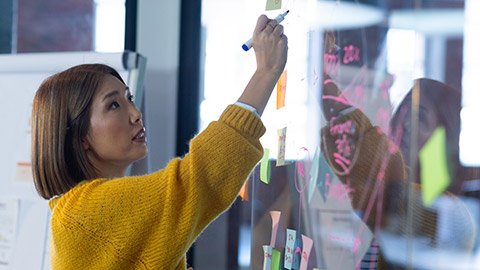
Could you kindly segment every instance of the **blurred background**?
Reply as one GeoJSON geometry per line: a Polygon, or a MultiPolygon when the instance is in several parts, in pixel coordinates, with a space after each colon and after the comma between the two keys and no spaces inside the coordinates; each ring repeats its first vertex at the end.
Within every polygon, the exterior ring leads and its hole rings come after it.
{"type": "MultiPolygon", "coordinates": [[[[256,67],[254,51],[243,52],[241,45],[251,37],[258,16],[265,13],[271,18],[287,10],[291,11],[282,23],[289,40],[289,52],[286,77],[285,105],[278,109],[276,88],[262,118],[268,129],[261,142],[270,152],[266,158],[270,173],[268,184],[261,180],[261,167],[256,168],[247,182],[246,192],[200,236],[188,255],[188,263],[196,269],[261,269],[264,264],[264,245],[272,244],[272,210],[282,213],[275,249],[282,255],[281,269],[287,268],[283,260],[287,248],[285,228],[297,230],[295,247],[304,248],[303,235],[314,241],[306,269],[480,269],[480,239],[478,235],[480,216],[480,153],[478,117],[480,113],[480,93],[477,88],[479,54],[480,0],[287,0],[277,1],[239,0],[170,0],[1,0],[0,5],[0,53],[14,55],[54,52],[91,52],[108,53],[135,51],[147,58],[142,109],[147,124],[149,155],[136,169],[135,173],[147,173],[163,168],[171,158],[186,154],[189,140],[239,97],[256,67]],[[342,154],[336,141],[345,138],[333,136],[329,128],[353,120],[354,124],[343,151],[349,170],[338,171],[339,162],[329,158],[329,150],[342,154]],[[287,127],[285,145],[286,166],[277,166],[279,144],[277,131],[287,127]],[[361,116],[348,118],[352,110],[357,110],[361,116]],[[360,239],[363,244],[356,248],[352,239],[360,239]],[[369,213],[379,218],[374,222],[369,220],[369,213]],[[267,1],[276,7],[267,10],[267,1]],[[307,174],[298,174],[303,165],[307,174]],[[370,172],[357,174],[360,169],[370,172]],[[373,128],[378,131],[372,138],[373,128]]],[[[32,252],[44,255],[38,269],[48,269],[48,244],[32,252]]],[[[298,269],[303,258],[296,254],[292,269],[298,269]]],[[[8,261],[7,255],[2,255],[2,239],[0,230],[0,260],[8,261]]],[[[0,89],[5,98],[12,89],[0,89]]],[[[0,68],[8,74],[8,67],[0,63],[0,68]]]]}

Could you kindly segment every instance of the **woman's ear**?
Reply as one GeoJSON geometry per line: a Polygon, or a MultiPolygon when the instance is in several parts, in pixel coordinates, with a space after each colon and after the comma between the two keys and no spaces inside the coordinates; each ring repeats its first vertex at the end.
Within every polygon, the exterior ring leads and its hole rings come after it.
{"type": "Polygon", "coordinates": [[[86,135],[85,137],[81,139],[83,149],[86,151],[89,150],[90,146],[86,135]]]}

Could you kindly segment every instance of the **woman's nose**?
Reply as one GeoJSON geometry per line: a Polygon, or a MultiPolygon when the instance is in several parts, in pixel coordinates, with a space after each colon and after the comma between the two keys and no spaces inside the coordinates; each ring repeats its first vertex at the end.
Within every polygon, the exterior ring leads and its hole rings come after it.
{"type": "Polygon", "coordinates": [[[142,114],[135,105],[132,108],[131,116],[131,120],[132,124],[134,124],[138,122],[143,125],[142,116],[142,114]]]}

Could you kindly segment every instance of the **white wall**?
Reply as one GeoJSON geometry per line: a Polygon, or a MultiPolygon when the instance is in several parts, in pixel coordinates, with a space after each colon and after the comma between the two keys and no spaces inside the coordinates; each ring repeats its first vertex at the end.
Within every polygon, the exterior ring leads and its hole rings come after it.
{"type": "Polygon", "coordinates": [[[138,0],[137,23],[137,52],[147,57],[147,68],[145,80],[146,115],[149,152],[150,157],[149,172],[163,168],[175,155],[176,133],[177,93],[177,86],[179,62],[180,10],[180,0],[138,0]]]}

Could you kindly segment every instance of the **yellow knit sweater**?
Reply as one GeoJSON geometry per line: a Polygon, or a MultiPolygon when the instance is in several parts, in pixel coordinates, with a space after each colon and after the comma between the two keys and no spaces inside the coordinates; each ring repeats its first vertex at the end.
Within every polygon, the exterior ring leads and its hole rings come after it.
{"type": "Polygon", "coordinates": [[[262,156],[263,151],[259,139],[266,131],[260,119],[254,113],[234,105],[230,105],[217,121],[211,123],[204,131],[191,141],[190,152],[182,159],[178,158],[171,161],[166,168],[151,174],[142,176],[117,178],[112,180],[102,179],[82,182],[62,196],[51,200],[49,204],[53,212],[51,221],[52,235],[50,248],[52,268],[56,270],[61,269],[186,269],[185,253],[198,236],[208,224],[231,205],[249,174],[262,156]]]}

